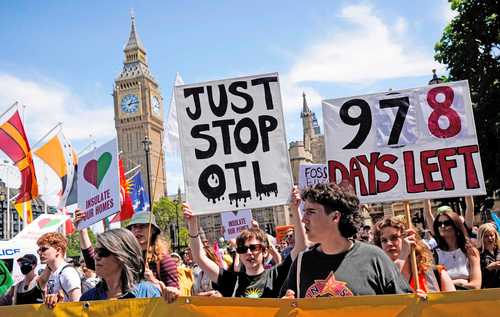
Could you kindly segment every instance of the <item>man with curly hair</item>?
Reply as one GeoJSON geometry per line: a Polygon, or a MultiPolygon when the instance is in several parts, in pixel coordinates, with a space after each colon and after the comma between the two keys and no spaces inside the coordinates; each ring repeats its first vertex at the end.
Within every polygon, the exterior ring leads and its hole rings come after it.
{"type": "Polygon", "coordinates": [[[44,300],[47,305],[52,308],[58,301],[79,301],[81,294],[81,280],[79,275],[74,266],[65,261],[65,256],[67,248],[67,240],[62,234],[55,232],[51,232],[42,235],[37,241],[39,258],[42,264],[46,264],[46,273],[42,275],[38,282],[43,289],[46,281],[47,288],[46,295],[44,300]],[[48,280],[44,280],[44,276],[49,275],[48,280]]]}
{"type": "Polygon", "coordinates": [[[293,263],[286,282],[283,286],[281,294],[288,298],[326,297],[364,295],[411,293],[411,289],[396,267],[383,251],[374,246],[352,239],[356,234],[360,226],[361,218],[359,211],[359,201],[351,186],[344,184],[340,185],[332,184],[318,184],[303,191],[302,196],[304,203],[304,213],[302,221],[304,223],[307,237],[314,245],[301,253],[293,263]]]}

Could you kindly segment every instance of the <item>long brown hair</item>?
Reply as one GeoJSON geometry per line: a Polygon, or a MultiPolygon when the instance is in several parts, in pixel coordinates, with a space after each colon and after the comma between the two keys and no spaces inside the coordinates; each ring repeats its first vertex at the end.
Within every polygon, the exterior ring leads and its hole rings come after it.
{"type": "Polygon", "coordinates": [[[438,223],[437,223],[439,216],[444,215],[448,217],[452,222],[452,226],[454,229],[457,241],[457,244],[464,254],[467,254],[465,246],[467,241],[469,237],[467,233],[463,223],[458,214],[450,210],[448,210],[441,212],[437,213],[436,217],[434,220],[433,226],[435,238],[439,248],[442,250],[447,251],[450,249],[445,239],[440,235],[438,223]]]}
{"type": "Polygon", "coordinates": [[[168,243],[161,233],[156,230],[155,231],[151,238],[151,243],[149,247],[148,254],[147,262],[153,262],[157,263],[161,261],[165,255],[170,253],[168,243]]]}

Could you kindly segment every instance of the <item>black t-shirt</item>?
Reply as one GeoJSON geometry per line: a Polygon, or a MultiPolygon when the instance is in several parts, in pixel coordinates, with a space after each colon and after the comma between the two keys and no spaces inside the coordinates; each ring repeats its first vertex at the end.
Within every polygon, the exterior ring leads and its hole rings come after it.
{"type": "Polygon", "coordinates": [[[277,298],[292,262],[290,256],[285,259],[283,263],[270,269],[265,270],[263,273],[253,276],[248,275],[243,271],[237,272],[220,269],[217,283],[219,292],[225,297],[265,298],[277,298]]]}
{"type": "Polygon", "coordinates": [[[43,295],[42,291],[35,282],[34,286],[32,285],[25,285],[23,280],[16,287],[16,298],[15,303],[16,305],[27,304],[38,304],[43,303],[43,295]]]}
{"type": "Polygon", "coordinates": [[[318,297],[329,297],[361,295],[412,293],[411,289],[408,283],[403,277],[396,266],[380,248],[354,240],[352,248],[343,253],[332,255],[326,254],[318,250],[319,244],[303,253],[301,261],[299,282],[300,286],[300,294],[297,290],[297,277],[298,257],[293,263],[287,279],[281,291],[281,297],[285,294],[287,289],[293,290],[297,298],[318,297]]]}
{"type": "Polygon", "coordinates": [[[497,249],[493,254],[487,251],[481,252],[480,257],[480,264],[482,276],[482,288],[496,288],[500,287],[500,270],[487,270],[486,267],[493,262],[500,261],[500,250],[497,249]]]}

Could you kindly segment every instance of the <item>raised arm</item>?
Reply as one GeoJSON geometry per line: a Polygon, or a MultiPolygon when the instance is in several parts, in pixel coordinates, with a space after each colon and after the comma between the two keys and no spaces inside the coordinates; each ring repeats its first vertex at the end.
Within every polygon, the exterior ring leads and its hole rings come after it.
{"type": "Polygon", "coordinates": [[[183,210],[186,221],[188,228],[190,241],[190,245],[192,253],[193,259],[207,275],[212,282],[217,283],[219,274],[219,266],[214,262],[209,259],[206,255],[204,249],[203,249],[199,231],[198,218],[194,216],[191,208],[188,203],[183,203],[183,210]]]}
{"type": "Polygon", "coordinates": [[[424,215],[425,224],[427,228],[431,232],[433,236],[435,235],[433,227],[434,220],[434,216],[432,212],[431,201],[432,200],[426,199],[423,201],[424,205],[424,210],[423,217],[424,215]]]}
{"type": "Polygon", "coordinates": [[[466,209],[465,212],[465,223],[468,229],[472,230],[474,223],[474,201],[472,196],[465,196],[466,209]]]}
{"type": "Polygon", "coordinates": [[[291,202],[289,206],[291,210],[291,222],[294,226],[295,242],[294,248],[292,249],[291,254],[292,260],[295,260],[300,252],[306,249],[308,242],[306,235],[304,226],[302,222],[302,218],[299,209],[301,203],[301,199],[300,192],[297,186],[293,186],[291,196],[291,202]]]}

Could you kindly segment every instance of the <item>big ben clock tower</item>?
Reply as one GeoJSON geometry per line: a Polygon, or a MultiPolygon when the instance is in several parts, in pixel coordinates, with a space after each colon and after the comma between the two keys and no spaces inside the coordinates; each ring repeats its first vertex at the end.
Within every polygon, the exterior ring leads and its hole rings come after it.
{"type": "Polygon", "coordinates": [[[158,84],[152,75],[147,62],[145,49],[137,33],[134,16],[132,16],[130,35],[124,50],[125,58],[122,71],[116,79],[113,92],[115,120],[115,125],[117,132],[119,148],[124,165],[125,172],[140,164],[145,184],[147,184],[147,173],[145,152],[142,142],[146,136],[152,141],[149,154],[151,190],[155,192],[153,202],[166,194],[166,178],[164,166],[164,157],[161,149],[164,131],[163,122],[164,101],[158,84]]]}

